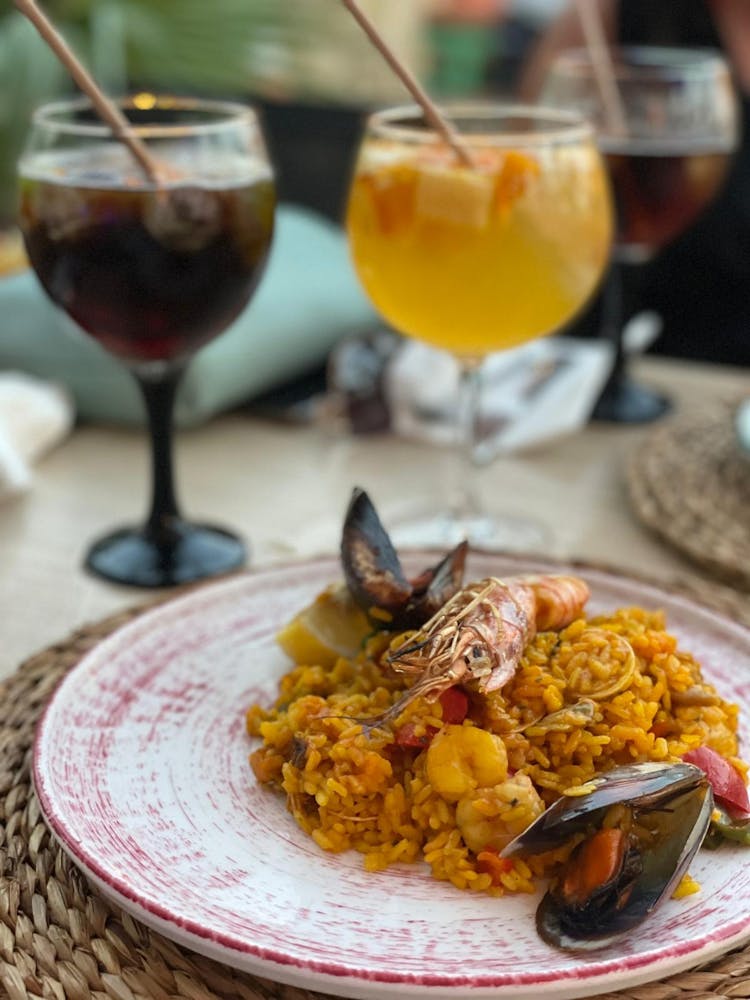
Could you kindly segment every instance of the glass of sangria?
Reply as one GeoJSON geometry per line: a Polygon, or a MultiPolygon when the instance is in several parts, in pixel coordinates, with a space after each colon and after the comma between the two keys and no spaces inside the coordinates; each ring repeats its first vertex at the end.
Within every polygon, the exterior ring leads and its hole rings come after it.
{"type": "Polygon", "coordinates": [[[20,222],[30,262],[47,294],[87,334],[124,363],[139,385],[145,402],[152,453],[152,493],[150,510],[143,525],[122,528],[93,543],[84,562],[93,573],[120,583],[148,587],[170,586],[226,572],[242,565],[247,555],[242,539],[216,526],[191,523],[181,515],[176,496],[172,457],[174,395],[188,361],[199,348],[223,332],[245,307],[262,273],[272,238],[275,199],[273,177],[259,123],[253,109],[237,104],[141,94],[120,104],[133,130],[159,166],[159,180],[150,179],[124,144],[116,140],[85,99],[43,105],[35,114],[20,165],[20,222]]]}
{"type": "Polygon", "coordinates": [[[638,297],[638,279],[643,265],[690,226],[719,191],[737,142],[737,104],[729,70],[721,54],[710,50],[642,46],[624,47],[609,50],[604,66],[611,79],[611,88],[602,88],[600,68],[587,50],[566,50],[556,57],[547,74],[541,98],[546,106],[577,109],[596,125],[598,141],[608,166],[615,198],[617,223],[612,267],[603,288],[601,331],[613,344],[614,358],[610,376],[592,414],[595,419],[633,423],[646,422],[661,416],[670,406],[668,398],[633,381],[628,375],[622,330],[638,297]],[[614,88],[615,106],[603,96],[614,88]]]}
{"type": "Polygon", "coordinates": [[[347,209],[347,229],[355,267],[367,294],[384,319],[403,334],[452,353],[460,366],[460,430],[466,467],[456,471],[457,490],[453,509],[428,514],[396,529],[402,540],[445,542],[463,537],[487,547],[533,550],[545,541],[547,531],[531,520],[490,515],[474,497],[472,457],[478,429],[481,365],[487,355],[554,332],[575,315],[594,292],[607,265],[612,235],[612,215],[607,178],[591,126],[576,112],[474,103],[445,109],[469,160],[467,164],[426,124],[421,109],[406,106],[376,113],[369,118],[356,162],[347,209]]]}

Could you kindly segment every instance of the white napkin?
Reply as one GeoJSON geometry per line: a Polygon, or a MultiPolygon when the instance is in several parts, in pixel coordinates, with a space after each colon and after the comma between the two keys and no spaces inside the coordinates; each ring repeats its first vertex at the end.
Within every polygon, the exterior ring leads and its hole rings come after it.
{"type": "MultiPolygon", "coordinates": [[[[584,340],[556,335],[487,357],[482,372],[480,404],[480,439],[473,455],[477,462],[489,462],[495,455],[512,453],[535,447],[580,430],[586,423],[611,370],[614,346],[605,339],[584,340]]],[[[393,431],[408,438],[438,445],[456,443],[459,371],[451,356],[415,341],[406,341],[387,371],[385,389],[391,409],[393,431]]],[[[633,317],[622,332],[625,354],[637,354],[647,349],[662,329],[658,315],[645,311],[633,317]]]]}
{"type": "Polygon", "coordinates": [[[0,372],[0,500],[23,493],[30,488],[32,481],[31,465],[68,435],[74,420],[74,409],[69,395],[60,387],[25,374],[13,372],[0,372]]]}
{"type": "MultiPolygon", "coordinates": [[[[608,375],[612,353],[611,345],[603,341],[579,341],[557,337],[538,341],[487,358],[482,373],[480,404],[480,436],[475,455],[477,461],[487,461],[494,455],[524,450],[573,432],[585,424],[608,375]]],[[[450,356],[433,350],[418,342],[405,344],[389,371],[387,388],[395,431],[403,436],[439,445],[452,444],[456,439],[458,384],[458,367],[450,356]]]]}

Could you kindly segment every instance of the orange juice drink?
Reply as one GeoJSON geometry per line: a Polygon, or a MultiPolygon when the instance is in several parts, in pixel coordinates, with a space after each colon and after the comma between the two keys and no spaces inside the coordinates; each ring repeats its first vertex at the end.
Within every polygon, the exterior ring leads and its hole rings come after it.
{"type": "Polygon", "coordinates": [[[606,266],[612,238],[612,214],[606,173],[593,140],[584,134],[577,142],[546,142],[517,148],[478,143],[469,135],[472,166],[461,165],[454,152],[435,139],[416,143],[399,142],[398,138],[367,135],[360,151],[348,204],[347,227],[355,267],[369,297],[382,316],[400,332],[467,358],[475,358],[554,332],[572,318],[593,293],[606,266]]]}

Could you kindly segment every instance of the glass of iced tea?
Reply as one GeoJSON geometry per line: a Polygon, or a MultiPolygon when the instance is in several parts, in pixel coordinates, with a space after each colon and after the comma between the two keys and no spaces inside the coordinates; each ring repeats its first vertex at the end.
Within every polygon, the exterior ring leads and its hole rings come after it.
{"type": "MultiPolygon", "coordinates": [[[[403,334],[452,353],[460,369],[464,453],[468,458],[474,450],[478,419],[480,366],[487,355],[554,332],[579,311],[595,290],[608,262],[612,231],[612,216],[607,179],[592,128],[578,113],[478,103],[445,108],[470,162],[464,162],[425,122],[421,110],[411,106],[377,112],[369,118],[356,162],[348,203],[347,228],[354,264],[365,290],[385,320],[403,334]]],[[[456,474],[463,487],[455,510],[432,520],[445,526],[444,532],[432,527],[426,537],[466,536],[478,544],[533,548],[541,538],[538,527],[521,519],[514,522],[484,513],[471,491],[471,464],[456,474]]]]}
{"type": "Polygon", "coordinates": [[[617,227],[612,267],[604,287],[602,307],[602,333],[614,342],[614,362],[610,378],[594,411],[594,418],[622,422],[645,422],[659,417],[670,407],[666,397],[634,382],[628,375],[622,337],[629,304],[624,301],[625,288],[636,292],[640,267],[691,226],[719,191],[737,142],[737,105],[729,70],[721,54],[710,50],[651,46],[626,46],[610,50],[606,64],[614,87],[615,106],[602,95],[601,72],[586,50],[566,50],[556,57],[548,72],[542,94],[544,104],[581,110],[596,126],[598,141],[608,166],[616,203],[617,227]]]}
{"type": "Polygon", "coordinates": [[[144,524],[120,529],[95,542],[86,555],[86,566],[97,575],[128,585],[163,587],[224,573],[245,563],[244,541],[226,529],[187,521],[178,508],[172,462],[172,413],[176,388],[191,357],[204,344],[221,334],[246,306],[263,270],[272,238],[275,199],[273,177],[258,119],[251,108],[238,104],[141,94],[122,103],[123,112],[159,167],[157,180],[151,179],[123,143],[117,141],[84,99],[47,104],[36,111],[20,165],[20,223],[30,261],[46,293],[83,331],[124,363],[141,389],[146,409],[152,454],[152,493],[150,509],[144,524]]]}

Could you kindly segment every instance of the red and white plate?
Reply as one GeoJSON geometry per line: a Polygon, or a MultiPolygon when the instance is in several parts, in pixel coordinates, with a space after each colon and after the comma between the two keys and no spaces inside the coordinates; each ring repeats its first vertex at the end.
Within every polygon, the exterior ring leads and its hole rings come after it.
{"type": "MultiPolygon", "coordinates": [[[[533,929],[537,897],[490,898],[464,893],[431,878],[425,865],[406,865],[375,874],[365,872],[360,854],[325,854],[297,828],[280,797],[256,783],[247,760],[252,745],[244,731],[244,710],[253,702],[271,703],[287,663],[273,642],[276,630],[341,572],[332,556],[217,582],[142,615],[97,645],[61,683],[40,722],[35,746],[34,781],[44,816],[67,852],[101,890],[137,918],[181,944],[223,962],[273,980],[356,998],[398,997],[503,998],[576,998],[664,977],[708,959],[750,937],[750,850],[728,844],[716,852],[701,852],[690,869],[702,886],[700,894],[666,902],[642,927],[616,946],[592,953],[563,953],[543,945],[533,929]]],[[[591,610],[600,611],[633,604],[666,609],[669,629],[702,661],[705,675],[725,697],[740,704],[745,753],[750,715],[750,632],[691,602],[633,580],[595,570],[582,571],[592,590],[591,610]]],[[[470,577],[544,570],[544,564],[475,553],[470,564],[470,577]]],[[[430,555],[416,555],[406,563],[414,571],[430,563],[430,555]]]]}

